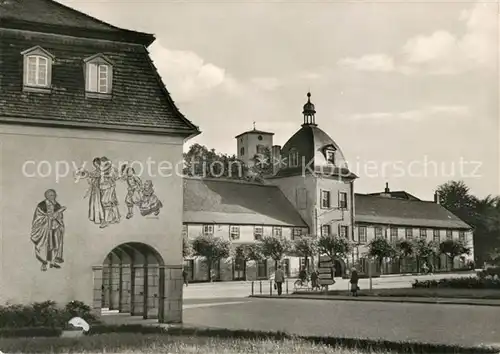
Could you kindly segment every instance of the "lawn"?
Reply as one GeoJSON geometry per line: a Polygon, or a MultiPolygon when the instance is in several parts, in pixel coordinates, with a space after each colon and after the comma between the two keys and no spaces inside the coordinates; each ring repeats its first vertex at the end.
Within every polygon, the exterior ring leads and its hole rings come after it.
{"type": "MultiPolygon", "coordinates": [[[[429,298],[433,297],[442,298],[457,298],[480,299],[500,299],[500,289],[465,289],[443,288],[402,288],[392,289],[375,289],[371,291],[362,289],[357,296],[397,297],[425,297],[429,298]]],[[[327,293],[328,295],[341,296],[345,296],[350,295],[348,291],[331,290],[327,293]]],[[[312,294],[309,292],[296,292],[296,294],[312,294]]],[[[322,294],[318,292],[317,294],[322,294]]]]}
{"type": "Polygon", "coordinates": [[[269,339],[224,339],[220,338],[173,336],[158,334],[151,334],[147,335],[127,333],[86,336],[78,339],[68,338],[16,338],[0,339],[0,350],[5,353],[122,353],[130,354],[177,353],[223,354],[246,353],[261,353],[266,354],[283,353],[298,353],[349,354],[364,354],[371,353],[384,354],[389,352],[367,350],[363,351],[354,349],[335,348],[327,345],[314,343],[298,339],[273,340],[269,339]]]}

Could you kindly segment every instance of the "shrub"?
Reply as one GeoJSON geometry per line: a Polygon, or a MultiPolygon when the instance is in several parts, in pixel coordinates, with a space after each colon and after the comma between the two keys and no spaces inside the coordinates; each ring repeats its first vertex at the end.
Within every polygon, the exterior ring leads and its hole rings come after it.
{"type": "Polygon", "coordinates": [[[53,301],[44,301],[46,302],[35,303],[28,305],[14,305],[0,306],[0,328],[38,328],[42,327],[49,328],[64,328],[68,326],[67,324],[70,319],[77,316],[82,318],[90,323],[97,323],[97,318],[91,312],[90,307],[79,301],[71,301],[65,307],[61,308],[53,301]]]}
{"type": "Polygon", "coordinates": [[[487,268],[476,273],[479,278],[485,278],[488,276],[494,277],[496,274],[499,278],[500,276],[500,267],[489,267],[491,268],[487,268]]]}
{"type": "Polygon", "coordinates": [[[500,289],[500,281],[496,281],[492,279],[488,279],[475,277],[469,277],[465,278],[452,278],[448,279],[434,280],[420,281],[416,280],[412,285],[413,288],[442,288],[465,289],[500,289]]]}

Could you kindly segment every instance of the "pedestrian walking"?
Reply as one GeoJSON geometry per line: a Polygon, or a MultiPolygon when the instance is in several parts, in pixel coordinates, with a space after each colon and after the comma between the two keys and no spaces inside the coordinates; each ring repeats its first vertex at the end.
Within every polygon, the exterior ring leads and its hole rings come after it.
{"type": "Polygon", "coordinates": [[[215,270],[213,268],[210,273],[211,274],[210,278],[210,282],[213,282],[215,280],[216,274],[215,270]]]}
{"type": "Polygon", "coordinates": [[[311,278],[312,289],[315,290],[320,288],[318,283],[318,279],[319,275],[317,271],[313,271],[311,274],[310,278],[311,278]]]}
{"type": "Polygon", "coordinates": [[[351,292],[353,296],[357,297],[359,288],[358,285],[359,277],[356,268],[352,268],[350,280],[351,288],[351,292]]]}
{"type": "Polygon", "coordinates": [[[188,273],[186,269],[184,268],[182,272],[183,280],[185,286],[187,287],[188,285],[188,273]]]}
{"type": "Polygon", "coordinates": [[[281,265],[279,265],[278,268],[275,273],[275,282],[278,294],[279,295],[283,294],[282,293],[282,285],[285,279],[285,275],[283,270],[282,269],[281,265]]]}

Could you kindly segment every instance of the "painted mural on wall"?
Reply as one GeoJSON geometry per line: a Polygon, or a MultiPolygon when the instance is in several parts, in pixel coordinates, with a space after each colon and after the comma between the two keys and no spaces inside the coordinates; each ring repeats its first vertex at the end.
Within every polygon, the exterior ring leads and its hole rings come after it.
{"type": "Polygon", "coordinates": [[[112,162],[106,157],[96,157],[93,161],[94,170],[90,171],[81,168],[76,174],[77,179],[87,179],[89,186],[84,198],[89,198],[88,216],[89,220],[103,228],[120,222],[121,217],[118,198],[116,192],[116,183],[120,181],[125,182],[127,186],[127,193],[124,199],[127,210],[126,219],[131,219],[134,215],[135,208],[139,209],[141,216],[151,215],[158,216],[163,205],[156,195],[154,189],[152,181],[148,180],[143,183],[141,179],[136,173],[133,167],[126,164],[121,166],[120,170],[114,167],[112,162]]]}
{"type": "Polygon", "coordinates": [[[49,188],[44,195],[45,199],[37,204],[34,214],[31,230],[31,239],[35,247],[35,254],[36,258],[41,264],[41,271],[47,271],[47,267],[58,269],[63,262],[63,250],[65,226],[64,225],[63,214],[66,209],[66,207],[60,205],[57,201],[57,194],[55,190],[49,188]]]}

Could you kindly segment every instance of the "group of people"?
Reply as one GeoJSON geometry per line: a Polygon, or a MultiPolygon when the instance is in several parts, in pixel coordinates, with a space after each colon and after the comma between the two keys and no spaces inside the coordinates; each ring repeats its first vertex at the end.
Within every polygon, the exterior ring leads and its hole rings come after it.
{"type": "Polygon", "coordinates": [[[119,180],[125,181],[127,185],[127,194],[125,198],[125,203],[128,210],[126,220],[133,217],[134,206],[138,207],[142,216],[152,215],[157,216],[163,206],[155,193],[153,184],[151,180],[147,180],[143,182],[132,167],[126,164],[121,166],[121,171],[114,167],[111,161],[106,157],[95,157],[93,161],[94,170],[88,171],[82,168],[75,172],[76,179],[87,179],[89,186],[85,197],[89,197],[89,209],[88,214],[89,220],[103,228],[120,222],[121,216],[118,205],[119,204],[116,192],[116,182],[119,180]]]}
{"type": "MultiPolygon", "coordinates": [[[[321,286],[319,282],[319,271],[315,270],[308,276],[307,270],[304,268],[299,271],[299,278],[302,283],[306,284],[310,278],[311,284],[311,288],[314,290],[320,290],[321,286]]],[[[357,296],[360,289],[358,284],[359,280],[359,276],[356,268],[352,268],[350,276],[350,291],[353,296],[357,296]]],[[[333,284],[335,284],[335,268],[332,267],[331,276],[333,284]]]]}

